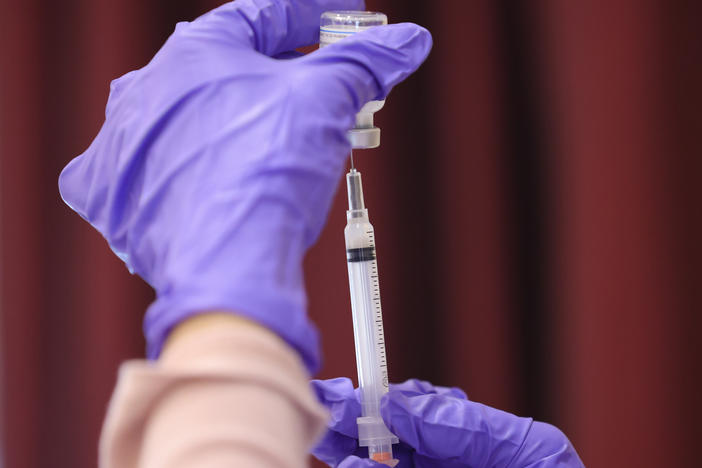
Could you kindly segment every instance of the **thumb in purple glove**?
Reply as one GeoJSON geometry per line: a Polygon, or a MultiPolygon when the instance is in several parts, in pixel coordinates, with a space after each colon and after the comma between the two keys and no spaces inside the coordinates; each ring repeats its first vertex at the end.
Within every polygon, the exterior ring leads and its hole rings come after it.
{"type": "Polygon", "coordinates": [[[457,467],[583,467],[582,463],[568,439],[559,429],[552,425],[523,418],[477,403],[447,395],[432,394],[409,396],[401,392],[391,390],[384,398],[381,407],[381,413],[390,430],[414,451],[414,466],[457,467]]]}

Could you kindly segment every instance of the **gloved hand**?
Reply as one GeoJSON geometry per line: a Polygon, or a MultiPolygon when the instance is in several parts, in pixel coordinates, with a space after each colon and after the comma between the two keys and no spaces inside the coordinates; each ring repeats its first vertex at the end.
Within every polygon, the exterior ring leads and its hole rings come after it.
{"type": "Polygon", "coordinates": [[[181,23],[149,64],[112,82],[104,125],[87,151],[69,163],[59,178],[60,193],[67,204],[100,231],[116,254],[157,291],[157,299],[148,310],[144,325],[149,357],[157,357],[170,329],[191,315],[210,310],[237,312],[271,328],[299,351],[311,372],[315,370],[319,361],[317,333],[307,318],[302,268],[302,257],[321,232],[350,147],[345,134],[353,124],[355,113],[369,100],[380,99],[421,64],[432,46],[429,32],[413,23],[376,27],[307,55],[282,61],[271,57],[293,57],[295,48],[318,41],[320,13],[330,9],[363,9],[361,0],[239,0],[226,4],[189,23],[181,23]]]}
{"type": "MultiPolygon", "coordinates": [[[[477,468],[488,467],[583,467],[575,450],[563,433],[552,425],[513,415],[469,400],[461,390],[454,388],[437,387],[419,380],[409,380],[404,383],[390,386],[390,392],[384,396],[381,405],[381,413],[387,426],[401,441],[393,447],[395,458],[400,459],[399,468],[422,467],[452,468],[465,467],[477,468]]],[[[314,380],[311,385],[320,400],[331,412],[328,431],[312,452],[317,458],[331,466],[342,468],[380,467],[384,466],[367,459],[367,449],[358,447],[356,419],[360,414],[358,395],[349,379],[341,378],[324,381],[314,380]]]]}

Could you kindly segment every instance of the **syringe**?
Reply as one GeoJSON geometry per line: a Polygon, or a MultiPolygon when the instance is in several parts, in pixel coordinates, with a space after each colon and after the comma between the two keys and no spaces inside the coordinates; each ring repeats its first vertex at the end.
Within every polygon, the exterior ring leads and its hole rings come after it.
{"type": "MultiPolygon", "coordinates": [[[[399,462],[393,458],[392,445],[399,440],[386,427],[380,414],[380,399],[388,390],[388,376],[375,245],[374,230],[369,221],[368,212],[364,204],[361,175],[354,167],[351,153],[351,169],[346,177],[347,181],[349,205],[345,235],[357,366],[362,415],[357,420],[360,446],[368,447],[369,458],[393,467],[399,462]]],[[[382,13],[363,11],[329,11],[323,13],[320,22],[320,47],[324,47],[366,29],[387,24],[387,16],[382,13]]],[[[383,107],[384,101],[370,101],[361,108],[356,117],[355,125],[347,134],[352,148],[364,149],[377,148],[380,144],[380,129],[374,126],[372,115],[383,107]]]]}
{"type": "Polygon", "coordinates": [[[392,444],[398,442],[398,438],[388,430],[380,414],[380,399],[388,390],[388,376],[377,264],[374,233],[374,228],[369,222],[368,211],[365,207],[362,187],[361,174],[354,168],[352,158],[352,167],[346,176],[348,192],[349,209],[347,213],[347,225],[344,231],[345,236],[357,366],[362,416],[357,419],[360,446],[368,446],[369,458],[392,467],[397,464],[398,460],[393,459],[392,444]]]}

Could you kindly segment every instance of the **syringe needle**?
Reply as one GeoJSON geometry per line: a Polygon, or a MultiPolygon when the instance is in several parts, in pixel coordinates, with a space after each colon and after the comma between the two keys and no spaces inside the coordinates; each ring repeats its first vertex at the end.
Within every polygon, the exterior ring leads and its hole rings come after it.
{"type": "Polygon", "coordinates": [[[351,149],[350,153],[351,169],[354,169],[353,154],[353,149],[351,149]]]}

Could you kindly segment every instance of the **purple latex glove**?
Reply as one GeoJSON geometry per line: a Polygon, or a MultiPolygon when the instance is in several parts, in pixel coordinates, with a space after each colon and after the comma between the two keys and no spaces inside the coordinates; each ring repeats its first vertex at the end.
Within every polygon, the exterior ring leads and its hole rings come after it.
{"type": "Polygon", "coordinates": [[[303,255],[320,234],[350,149],[345,133],[353,125],[355,113],[369,100],[381,98],[417,68],[430,52],[431,35],[415,24],[398,24],[371,29],[302,57],[294,58],[293,49],[319,41],[319,17],[324,10],[364,8],[361,0],[239,0],[226,4],[189,23],[181,23],[149,64],[112,82],[104,126],[86,152],[69,163],[59,178],[60,191],[67,204],[100,231],[116,254],[157,291],[157,299],[148,310],[144,324],[150,358],[157,357],[169,331],[181,321],[202,311],[219,310],[238,312],[270,328],[300,352],[312,373],[319,363],[317,332],[307,318],[302,266],[303,255]]]}
{"type": "MultiPolygon", "coordinates": [[[[469,400],[461,390],[454,388],[436,387],[418,380],[409,380],[401,384],[391,386],[390,391],[383,399],[381,406],[382,416],[391,431],[398,436],[401,442],[394,446],[394,456],[400,460],[399,467],[435,467],[439,468],[482,467],[583,467],[575,450],[563,433],[552,425],[513,415],[469,400]]],[[[384,466],[367,459],[367,449],[358,448],[356,418],[361,415],[358,395],[349,379],[342,378],[323,381],[313,381],[312,386],[321,402],[330,410],[331,416],[328,431],[313,451],[313,455],[331,466],[343,468],[380,467],[384,466]]]]}

